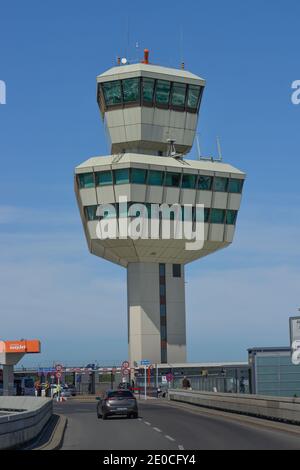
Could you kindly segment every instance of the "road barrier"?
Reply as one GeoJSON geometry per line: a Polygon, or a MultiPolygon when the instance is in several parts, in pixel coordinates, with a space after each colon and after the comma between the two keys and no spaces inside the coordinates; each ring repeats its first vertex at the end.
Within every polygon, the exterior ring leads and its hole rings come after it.
{"type": "Polygon", "coordinates": [[[51,398],[31,397],[0,397],[0,450],[6,449],[19,448],[26,443],[36,438],[52,416],[53,410],[53,402],[51,398]]]}
{"type": "Polygon", "coordinates": [[[173,401],[192,404],[201,407],[224,411],[268,419],[296,424],[300,424],[300,398],[292,398],[276,397],[255,395],[233,394],[228,394],[205,392],[178,390],[171,389],[169,392],[169,399],[173,401]]]}

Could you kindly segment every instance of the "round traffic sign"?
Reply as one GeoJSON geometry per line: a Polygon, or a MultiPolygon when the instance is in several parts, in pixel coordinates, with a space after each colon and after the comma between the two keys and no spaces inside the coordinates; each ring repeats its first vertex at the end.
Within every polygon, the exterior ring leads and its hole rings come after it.
{"type": "Polygon", "coordinates": [[[173,374],[172,373],[168,373],[166,376],[166,378],[167,382],[171,382],[174,378],[173,374]]]}
{"type": "Polygon", "coordinates": [[[57,372],[61,372],[63,367],[61,366],[63,365],[57,364],[55,367],[55,368],[57,372]]]}
{"type": "Polygon", "coordinates": [[[126,375],[124,376],[129,375],[129,371],[130,373],[129,369],[123,369],[122,373],[123,371],[123,375],[126,375]]]}
{"type": "Polygon", "coordinates": [[[56,378],[59,379],[63,376],[62,375],[61,372],[56,372],[56,378]]]}
{"type": "Polygon", "coordinates": [[[130,365],[128,361],[124,361],[122,364],[122,369],[127,369],[131,366],[130,365]]]}

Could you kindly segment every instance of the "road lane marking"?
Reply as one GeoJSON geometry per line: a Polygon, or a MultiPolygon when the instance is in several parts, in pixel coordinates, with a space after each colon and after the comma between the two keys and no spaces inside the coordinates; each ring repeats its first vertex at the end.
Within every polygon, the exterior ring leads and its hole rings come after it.
{"type": "Polygon", "coordinates": [[[184,450],[184,446],[182,445],[178,445],[178,449],[180,450],[184,450]]]}
{"type": "Polygon", "coordinates": [[[153,429],[157,432],[161,433],[162,432],[159,428],[153,427],[153,429]]]}
{"type": "Polygon", "coordinates": [[[144,425],[145,424],[149,426],[151,426],[151,423],[144,421],[144,425]]]}
{"type": "Polygon", "coordinates": [[[170,435],[165,435],[165,438],[173,442],[175,442],[175,439],[169,436],[170,435]]]}

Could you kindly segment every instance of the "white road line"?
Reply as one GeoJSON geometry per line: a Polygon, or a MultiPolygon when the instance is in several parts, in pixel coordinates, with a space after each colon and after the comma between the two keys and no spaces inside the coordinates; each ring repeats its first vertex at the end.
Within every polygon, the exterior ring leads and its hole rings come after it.
{"type": "Polygon", "coordinates": [[[153,427],[153,429],[157,432],[161,433],[162,432],[159,428],[153,427]]]}
{"type": "Polygon", "coordinates": [[[178,449],[180,450],[184,450],[184,446],[180,445],[178,445],[178,449]]]}
{"type": "Polygon", "coordinates": [[[165,438],[173,442],[176,440],[171,437],[167,435],[165,435],[165,438]]]}
{"type": "Polygon", "coordinates": [[[142,420],[142,418],[137,418],[139,419],[137,420],[141,422],[142,420]]]}
{"type": "Polygon", "coordinates": [[[151,423],[144,421],[144,425],[145,424],[149,426],[151,426],[151,423]]]}

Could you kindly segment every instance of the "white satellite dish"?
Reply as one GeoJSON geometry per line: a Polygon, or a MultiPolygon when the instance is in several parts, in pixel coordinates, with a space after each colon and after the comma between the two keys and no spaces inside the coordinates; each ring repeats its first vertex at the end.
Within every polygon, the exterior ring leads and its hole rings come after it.
{"type": "Polygon", "coordinates": [[[127,62],[127,57],[126,59],[125,57],[121,59],[121,63],[124,65],[126,65],[128,61],[127,62]]]}

